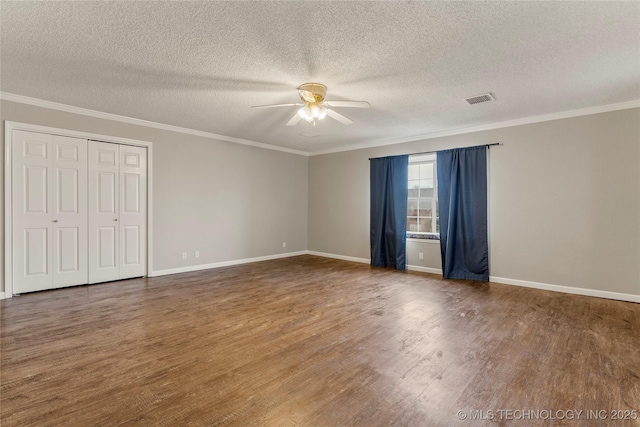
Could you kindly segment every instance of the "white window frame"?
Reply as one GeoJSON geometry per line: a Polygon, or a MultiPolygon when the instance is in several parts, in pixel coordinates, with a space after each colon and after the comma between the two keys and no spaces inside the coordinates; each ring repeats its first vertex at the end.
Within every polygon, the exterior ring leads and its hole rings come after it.
{"type": "MultiPolygon", "coordinates": [[[[436,231],[428,232],[406,230],[406,234],[411,237],[438,238],[439,236],[439,230],[437,230],[439,212],[437,208],[438,195],[437,190],[437,167],[436,156],[435,153],[432,154],[409,155],[409,165],[432,164],[433,166],[433,175],[427,179],[433,179],[433,197],[427,198],[422,198],[422,200],[431,199],[431,208],[432,212],[431,221],[431,229],[436,231]],[[426,160],[418,160],[421,158],[428,157],[426,156],[432,157],[432,159],[426,160]]],[[[412,218],[418,219],[418,225],[419,223],[419,218],[425,218],[420,216],[420,202],[421,198],[418,194],[417,198],[408,196],[407,203],[411,200],[415,200],[417,208],[417,215],[407,215],[407,219],[412,218]]],[[[421,180],[422,178],[419,174],[417,179],[421,180]]],[[[407,185],[409,185],[410,180],[408,180],[407,185]]]]}

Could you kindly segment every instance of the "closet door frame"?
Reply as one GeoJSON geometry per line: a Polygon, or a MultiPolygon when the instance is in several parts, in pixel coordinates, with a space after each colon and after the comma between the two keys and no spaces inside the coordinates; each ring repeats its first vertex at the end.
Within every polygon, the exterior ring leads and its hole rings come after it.
{"type": "Polygon", "coordinates": [[[4,172],[4,239],[3,243],[4,263],[4,298],[11,298],[13,294],[13,254],[12,239],[13,235],[12,200],[12,165],[13,131],[18,130],[77,138],[99,140],[105,142],[143,147],[147,149],[147,185],[146,258],[146,277],[153,277],[153,227],[152,216],[153,208],[152,197],[153,193],[152,142],[137,140],[64,129],[10,121],[5,121],[4,172]]]}

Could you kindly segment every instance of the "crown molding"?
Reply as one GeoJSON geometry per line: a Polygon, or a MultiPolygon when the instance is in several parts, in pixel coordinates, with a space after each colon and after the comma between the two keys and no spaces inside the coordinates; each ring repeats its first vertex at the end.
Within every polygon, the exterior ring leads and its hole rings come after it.
{"type": "Polygon", "coordinates": [[[640,108],[640,100],[634,100],[625,102],[574,110],[510,120],[491,123],[476,126],[453,129],[426,134],[408,137],[379,140],[366,143],[352,144],[337,148],[310,152],[308,156],[313,156],[327,154],[371,148],[425,140],[437,138],[503,128],[543,122],[589,115],[609,112],[627,109],[640,108]]]}
{"type": "Polygon", "coordinates": [[[358,143],[330,149],[309,152],[248,140],[176,126],[102,112],[5,92],[0,92],[0,99],[61,111],[142,126],[165,130],[212,139],[305,156],[313,156],[385,146],[432,139],[436,138],[490,130],[536,123],[602,113],[635,108],[640,108],[640,100],[635,100],[619,103],[560,112],[491,123],[468,127],[464,127],[408,137],[386,139],[362,143],[358,143]]]}
{"type": "Polygon", "coordinates": [[[45,108],[119,122],[170,131],[223,141],[294,154],[305,156],[309,156],[308,152],[277,146],[269,144],[222,135],[171,125],[103,112],[39,99],[5,92],[0,92],[0,99],[45,108]]]}

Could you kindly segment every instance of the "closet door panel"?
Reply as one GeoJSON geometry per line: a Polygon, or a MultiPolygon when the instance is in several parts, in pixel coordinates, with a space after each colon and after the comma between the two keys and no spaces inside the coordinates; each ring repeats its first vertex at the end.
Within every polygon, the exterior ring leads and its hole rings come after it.
{"type": "Polygon", "coordinates": [[[21,254],[24,260],[23,269],[23,278],[30,279],[44,279],[42,287],[30,289],[17,289],[17,293],[27,290],[40,290],[50,288],[50,264],[49,260],[50,256],[49,234],[50,230],[45,227],[42,228],[31,227],[23,229],[23,235],[17,238],[24,237],[23,242],[24,246],[21,254]]]}
{"type": "Polygon", "coordinates": [[[87,141],[82,139],[16,130],[12,135],[12,214],[13,292],[18,293],[42,290],[87,283],[86,207],[86,190],[87,172],[86,153],[87,141]]]}
{"type": "Polygon", "coordinates": [[[94,141],[89,141],[88,154],[89,180],[88,214],[89,246],[89,283],[95,283],[116,280],[120,279],[120,265],[119,261],[120,253],[119,212],[119,145],[94,141]]]}
{"type": "MultiPolygon", "coordinates": [[[[83,256],[81,249],[81,237],[82,231],[77,227],[58,227],[56,239],[58,244],[57,249],[58,254],[57,273],[60,274],[72,273],[80,271],[84,269],[86,272],[86,268],[81,260],[83,256]]],[[[79,283],[77,284],[86,283],[86,279],[85,281],[79,283]]]]}
{"type": "Polygon", "coordinates": [[[103,270],[117,268],[117,256],[116,252],[117,244],[117,231],[115,226],[109,226],[105,227],[97,227],[97,234],[98,240],[97,245],[98,249],[97,254],[97,264],[98,268],[103,270]]]}
{"type": "Polygon", "coordinates": [[[147,174],[146,148],[120,145],[120,232],[121,244],[120,263],[120,278],[122,279],[146,275],[146,238],[147,174]]]}
{"type": "Polygon", "coordinates": [[[11,239],[13,292],[17,294],[74,285],[110,281],[146,275],[147,251],[147,163],[146,148],[107,143],[35,132],[14,130],[12,134],[11,161],[12,186],[11,239]]]}
{"type": "Polygon", "coordinates": [[[40,214],[49,215],[48,203],[49,195],[48,187],[49,183],[49,165],[26,165],[22,164],[22,170],[24,179],[20,187],[23,193],[16,196],[23,197],[24,208],[21,213],[30,216],[34,216],[34,214],[40,214]]]}
{"type": "Polygon", "coordinates": [[[87,140],[58,136],[52,136],[53,177],[52,188],[52,208],[53,228],[52,232],[53,246],[53,287],[69,286],[73,285],[86,284],[88,280],[87,211],[87,140]]]}
{"type": "Polygon", "coordinates": [[[123,234],[123,266],[136,266],[140,265],[141,260],[140,245],[140,226],[124,226],[122,236],[123,234]]]}
{"type": "Polygon", "coordinates": [[[12,215],[13,226],[12,233],[12,259],[13,293],[17,294],[51,288],[53,279],[52,258],[52,243],[51,234],[53,226],[50,204],[52,172],[51,146],[52,135],[14,130],[12,134],[12,215]]]}

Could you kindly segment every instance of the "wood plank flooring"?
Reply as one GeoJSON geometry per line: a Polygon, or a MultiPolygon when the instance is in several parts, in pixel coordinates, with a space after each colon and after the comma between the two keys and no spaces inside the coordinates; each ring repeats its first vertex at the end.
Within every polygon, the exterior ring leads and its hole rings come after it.
{"type": "Polygon", "coordinates": [[[1,301],[0,413],[2,426],[496,426],[640,426],[639,419],[612,420],[612,414],[633,419],[633,410],[640,411],[640,304],[630,303],[494,284],[441,280],[438,276],[378,269],[365,265],[310,256],[298,257],[149,279],[139,279],[36,293],[1,301]]]}

